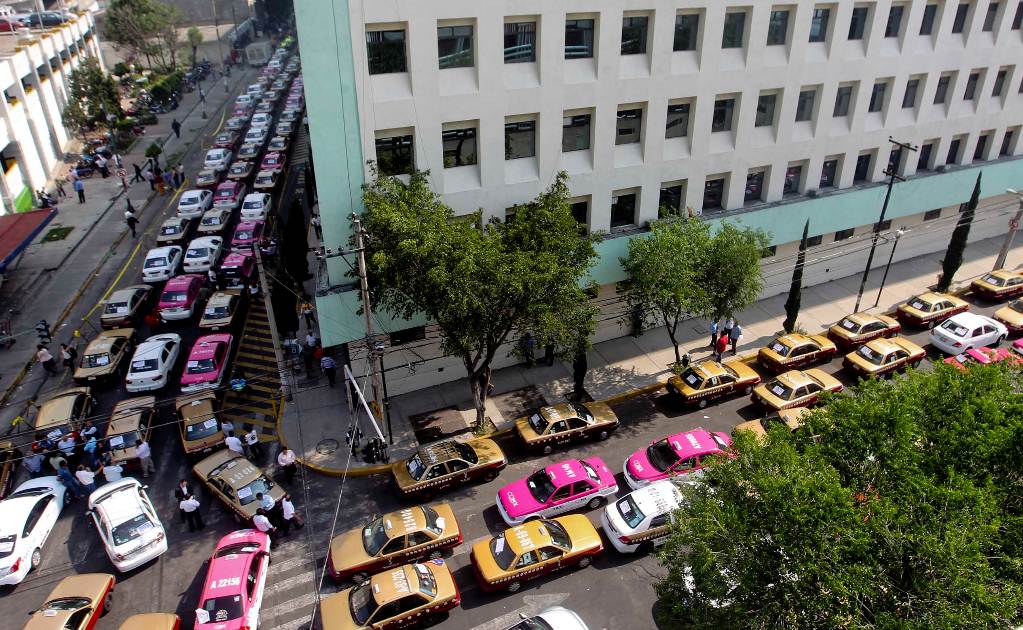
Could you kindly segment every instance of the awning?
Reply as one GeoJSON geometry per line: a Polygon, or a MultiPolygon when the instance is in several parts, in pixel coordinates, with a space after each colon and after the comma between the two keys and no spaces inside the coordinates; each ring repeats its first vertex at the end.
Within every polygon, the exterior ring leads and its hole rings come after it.
{"type": "Polygon", "coordinates": [[[57,208],[48,208],[0,216],[0,273],[5,272],[7,268],[32,242],[52,220],[58,213],[57,208]]]}

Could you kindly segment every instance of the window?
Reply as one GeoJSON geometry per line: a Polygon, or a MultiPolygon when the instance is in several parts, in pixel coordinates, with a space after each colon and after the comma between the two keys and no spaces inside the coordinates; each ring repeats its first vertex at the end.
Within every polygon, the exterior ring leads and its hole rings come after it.
{"type": "Polygon", "coordinates": [[[937,83],[933,104],[944,104],[947,99],[947,94],[951,79],[951,75],[945,75],[940,77],[937,83]]]}
{"type": "Polygon", "coordinates": [[[642,126],[643,110],[639,108],[631,109],[619,110],[617,116],[615,145],[619,145],[636,143],[640,142],[642,126]]]}
{"type": "MultiPolygon", "coordinates": [[[[777,94],[762,94],[759,96],[755,122],[756,127],[772,126],[774,122],[775,107],[777,99],[777,94]]],[[[715,124],[717,119],[717,112],[715,108],[715,124]]]]}
{"type": "Polygon", "coordinates": [[[809,43],[818,43],[825,42],[827,37],[828,25],[830,17],[830,9],[826,8],[815,8],[813,11],[809,35],[809,43]]]}
{"type": "Polygon", "coordinates": [[[370,31],[366,33],[367,54],[369,71],[370,75],[407,72],[405,37],[405,30],[387,30],[385,31],[370,31]]]}
{"type": "Polygon", "coordinates": [[[862,40],[864,37],[869,11],[869,7],[854,7],[852,11],[848,35],[848,40],[862,40]]]}
{"type": "Polygon", "coordinates": [[[924,221],[928,221],[933,220],[940,218],[942,210],[940,208],[938,209],[930,210],[925,212],[923,218],[924,221]]]}
{"type": "Polygon", "coordinates": [[[581,114],[579,115],[565,116],[563,119],[563,131],[562,152],[568,152],[590,149],[591,124],[591,114],[581,114]]]}
{"type": "Polygon", "coordinates": [[[807,247],[819,246],[822,242],[823,235],[814,235],[816,236],[811,236],[807,238],[807,247]]]}
{"type": "Polygon", "coordinates": [[[472,67],[474,62],[473,51],[473,28],[470,24],[462,26],[454,26],[438,27],[438,44],[439,68],[443,69],[467,67],[472,67]]]}
{"type": "Polygon", "coordinates": [[[802,175],[802,165],[789,165],[786,171],[785,180],[783,190],[783,195],[797,194],[799,191],[802,175]]]}
{"type": "Polygon", "coordinates": [[[823,164],[820,182],[820,188],[834,187],[836,184],[836,180],[838,164],[838,159],[828,159],[823,164]]]}
{"type": "Polygon", "coordinates": [[[442,132],[442,137],[444,164],[444,168],[450,168],[473,165],[477,164],[477,150],[476,146],[477,130],[474,128],[454,129],[442,132]]]}
{"type": "Polygon", "coordinates": [[[667,216],[675,216],[680,215],[682,207],[683,193],[683,186],[679,184],[663,186],[661,186],[659,195],[658,218],[664,218],[667,216]]]}
{"type": "Polygon", "coordinates": [[[855,232],[855,228],[849,228],[842,230],[836,231],[834,235],[834,241],[840,241],[845,240],[853,236],[855,232]]]}
{"type": "Polygon", "coordinates": [[[536,38],[536,24],[532,22],[525,22],[521,23],[505,23],[504,28],[504,63],[527,63],[536,61],[536,52],[535,48],[536,38]]]}
{"type": "Polygon", "coordinates": [[[565,34],[565,59],[588,58],[594,57],[594,19],[570,19],[566,21],[565,34]]]}
{"type": "Polygon", "coordinates": [[[844,117],[848,115],[851,101],[853,86],[840,86],[837,91],[835,104],[833,112],[833,117],[844,117]]]}
{"type": "Polygon", "coordinates": [[[953,165],[958,163],[961,144],[961,139],[955,138],[950,144],[948,153],[946,159],[946,164],[953,165]]]}
{"type": "Polygon", "coordinates": [[[676,16],[675,22],[673,51],[696,51],[700,14],[682,14],[676,16]]]}
{"type": "Polygon", "coordinates": [[[970,3],[960,3],[957,7],[952,28],[952,33],[957,34],[963,33],[970,8],[970,3]]]}
{"type": "Polygon", "coordinates": [[[611,214],[611,229],[627,226],[635,225],[636,194],[634,193],[616,195],[612,197],[611,214]]]}
{"type": "Polygon", "coordinates": [[[588,218],[589,202],[585,200],[571,203],[570,210],[573,217],[578,223],[585,225],[588,223],[588,218]]]}
{"type": "Polygon", "coordinates": [[[641,54],[646,54],[647,40],[648,16],[637,16],[635,17],[624,17],[622,24],[621,55],[641,54]]]}
{"type": "Polygon", "coordinates": [[[978,137],[978,139],[973,157],[973,161],[981,161],[987,159],[985,158],[989,134],[983,134],[978,137]]]}
{"type": "Polygon", "coordinates": [[[1007,73],[1006,69],[1000,69],[997,74],[994,83],[992,91],[992,97],[1001,97],[1007,73]]]}
{"type": "Polygon", "coordinates": [[[770,13],[767,40],[767,46],[782,45],[786,43],[790,11],[786,10],[775,10],[770,13]]]}
{"type": "Polygon", "coordinates": [[[389,333],[389,342],[390,346],[398,346],[418,341],[425,340],[425,326],[419,326],[417,327],[409,328],[389,333]]]}
{"type": "Polygon", "coordinates": [[[893,5],[890,9],[885,31],[885,38],[895,38],[899,36],[901,28],[901,24],[904,13],[904,7],[900,5],[893,5]]]}
{"type": "Polygon", "coordinates": [[[992,32],[994,29],[995,21],[997,17],[999,6],[999,2],[993,2],[988,4],[982,29],[985,32],[992,32]]]}
{"type": "Polygon", "coordinates": [[[1011,27],[1012,30],[1020,30],[1023,25],[1023,2],[1018,2],[1011,27]]]}
{"type": "Polygon", "coordinates": [[[1013,130],[1010,129],[1005,132],[1001,146],[999,154],[1001,156],[1006,156],[1010,155],[1011,151],[1011,146],[1013,138],[1013,130]]]}
{"type": "Polygon", "coordinates": [[[812,119],[816,95],[816,89],[809,89],[800,91],[797,103],[797,107],[795,117],[795,122],[806,122],[812,119]]]}
{"type": "Polygon", "coordinates": [[[969,75],[964,94],[964,100],[971,101],[975,99],[976,88],[980,77],[980,72],[974,72],[969,75]]]}
{"type": "Polygon", "coordinates": [[[708,179],[705,184],[703,207],[705,210],[712,209],[722,209],[725,179],[721,178],[708,179]]]}
{"type": "Polygon", "coordinates": [[[505,159],[508,160],[531,157],[535,157],[535,121],[530,120],[526,121],[505,123],[505,159]]]}
{"type": "Polygon", "coordinates": [[[921,35],[932,35],[934,23],[938,6],[935,4],[927,4],[925,7],[919,33],[921,35]]]}
{"type": "Polygon", "coordinates": [[[871,154],[867,153],[868,154],[862,154],[858,156],[854,173],[854,183],[868,181],[871,159],[871,154]]]}
{"type": "Polygon", "coordinates": [[[920,80],[918,78],[908,79],[902,103],[902,108],[907,109],[915,107],[920,80]]]}
{"type": "Polygon", "coordinates": [[[744,33],[746,13],[742,11],[726,13],[722,39],[722,48],[742,48],[744,43],[744,33]]]}
{"type": "Polygon", "coordinates": [[[868,112],[872,112],[874,113],[881,112],[884,106],[887,86],[887,81],[879,81],[874,84],[868,108],[868,112]]]}
{"type": "Polygon", "coordinates": [[[747,174],[744,196],[744,202],[753,202],[762,200],[764,179],[765,175],[764,170],[747,174]]]}
{"type": "Polygon", "coordinates": [[[376,151],[377,167],[380,173],[386,175],[395,175],[410,174],[414,168],[414,139],[412,135],[397,136],[376,138],[376,151]]]}
{"type": "Polygon", "coordinates": [[[920,147],[918,162],[917,167],[917,171],[926,171],[930,169],[931,157],[933,151],[934,143],[927,143],[920,147]]]}
{"type": "Polygon", "coordinates": [[[899,172],[902,161],[903,149],[901,147],[890,150],[888,164],[888,171],[899,172]]]}
{"type": "Polygon", "coordinates": [[[717,99],[715,102],[712,121],[712,132],[732,131],[732,125],[735,100],[734,98],[717,99]]]}
{"type": "Polygon", "coordinates": [[[667,114],[665,138],[688,137],[688,124],[690,116],[690,103],[682,103],[680,104],[669,104],[667,110],[667,114]]]}

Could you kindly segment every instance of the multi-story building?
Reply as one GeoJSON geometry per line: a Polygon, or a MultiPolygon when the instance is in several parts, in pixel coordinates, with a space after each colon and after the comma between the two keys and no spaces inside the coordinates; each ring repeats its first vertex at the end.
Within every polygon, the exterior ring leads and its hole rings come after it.
{"type": "MultiPolygon", "coordinates": [[[[592,230],[607,232],[592,278],[602,286],[597,299],[604,310],[598,340],[621,335],[623,303],[616,287],[624,278],[619,262],[631,238],[642,237],[649,222],[667,211],[688,209],[710,221],[730,220],[765,229],[774,245],[764,261],[767,296],[785,291],[805,220],[810,219],[809,284],[860,272],[885,193],[889,166],[908,181],[894,186],[877,263],[885,262],[895,229],[904,228],[896,260],[944,248],[961,204],[969,198],[978,172],[983,171],[983,200],[971,237],[1003,233],[1017,202],[1004,189],[1023,186],[1023,143],[1023,1],[947,0],[813,2],[634,0],[608,2],[517,0],[512,2],[304,0],[296,6],[325,245],[335,252],[349,245],[351,213],[361,211],[360,189],[372,160],[388,175],[428,168],[434,188],[455,211],[503,219],[515,204],[532,198],[562,169],[570,175],[573,213],[592,230]],[[888,137],[919,147],[894,151],[888,137]]],[[[388,377],[391,394],[463,376],[456,360],[438,357],[436,335],[426,322],[400,322],[378,312],[375,319],[388,336],[384,364],[417,366],[388,377]]],[[[334,346],[362,338],[358,294],[344,259],[328,258],[317,301],[324,343],[334,346]]],[[[363,355],[362,344],[352,344],[352,356],[363,355]]]]}

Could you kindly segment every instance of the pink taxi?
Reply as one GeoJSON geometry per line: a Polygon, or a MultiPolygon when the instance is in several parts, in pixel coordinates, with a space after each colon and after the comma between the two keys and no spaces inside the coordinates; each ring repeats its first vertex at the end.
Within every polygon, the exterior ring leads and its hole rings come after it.
{"type": "Polygon", "coordinates": [[[167,281],[161,294],[157,308],[161,319],[165,321],[187,320],[191,318],[200,299],[203,282],[202,276],[195,274],[188,274],[174,277],[167,281]]]}
{"type": "Polygon", "coordinates": [[[944,359],[944,363],[960,369],[964,369],[973,364],[987,364],[1007,361],[1013,364],[1019,364],[1023,359],[1019,355],[1023,349],[1023,345],[1016,346],[1023,340],[1018,340],[1013,346],[1012,351],[1002,348],[983,347],[970,349],[963,353],[949,357],[944,359]]]}
{"type": "Polygon", "coordinates": [[[527,477],[506,485],[498,492],[496,501],[499,512],[508,525],[514,526],[530,520],[550,517],[584,507],[595,509],[601,506],[607,498],[617,492],[618,487],[613,473],[598,456],[581,460],[572,459],[549,465],[527,477]]]}
{"type": "Polygon", "coordinates": [[[246,187],[244,183],[236,181],[227,181],[219,184],[216,188],[214,194],[213,207],[234,210],[239,207],[246,192],[246,187]]]}
{"type": "Polygon", "coordinates": [[[624,467],[624,476],[629,486],[636,491],[654,481],[680,475],[701,475],[704,466],[719,456],[735,457],[730,448],[732,439],[724,432],[712,432],[699,428],[686,432],[675,434],[653,442],[646,448],[635,452],[626,459],[624,467]]]}
{"type": "Polygon", "coordinates": [[[268,171],[274,171],[279,172],[283,170],[287,159],[285,154],[278,152],[269,152],[262,159],[259,170],[268,171]]]}
{"type": "Polygon", "coordinates": [[[249,282],[253,280],[255,273],[255,260],[253,256],[246,253],[238,252],[232,252],[225,259],[220,266],[219,273],[223,280],[224,286],[229,289],[237,289],[246,287],[249,282]]]}
{"type": "Polygon", "coordinates": [[[253,245],[258,245],[263,236],[264,226],[264,221],[242,221],[236,227],[231,242],[231,250],[235,252],[246,251],[252,251],[253,245]]]}
{"type": "Polygon", "coordinates": [[[254,529],[236,530],[219,541],[210,561],[193,627],[198,630],[243,630],[257,627],[270,560],[270,541],[267,535],[254,529]]]}
{"type": "Polygon", "coordinates": [[[198,338],[191,349],[186,365],[180,381],[182,392],[191,392],[219,387],[224,380],[228,371],[227,366],[233,339],[231,334],[213,334],[198,338]]]}

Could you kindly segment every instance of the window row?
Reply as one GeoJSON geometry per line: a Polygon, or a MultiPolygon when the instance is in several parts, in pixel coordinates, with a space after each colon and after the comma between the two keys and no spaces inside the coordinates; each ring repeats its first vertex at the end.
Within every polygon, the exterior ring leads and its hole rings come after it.
{"type": "MultiPolygon", "coordinates": [[[[401,73],[409,71],[406,29],[381,29],[368,25],[366,40],[369,74],[401,73]]],[[[844,33],[847,40],[864,40],[870,36],[873,5],[856,6],[852,10],[846,30],[840,30],[833,19],[837,11],[834,4],[816,5],[810,14],[809,43],[824,43],[844,33]]],[[[471,19],[462,24],[437,26],[438,68],[443,69],[473,67],[475,63],[475,28],[471,19]]],[[[504,22],[503,37],[505,64],[536,62],[538,57],[538,18],[504,22]]],[[[564,59],[594,58],[596,52],[597,18],[575,18],[570,16],[564,23],[564,59]]],[[[647,55],[651,37],[652,15],[631,13],[622,18],[620,48],[620,55],[647,55]]],[[[672,51],[696,51],[706,22],[703,10],[682,10],[675,15],[672,51]]],[[[747,47],[750,31],[751,9],[734,7],[726,11],[721,30],[721,49],[739,49],[747,47]]],[[[783,46],[791,43],[794,8],[774,8],[769,15],[765,46],[783,46]]],[[[1009,3],[989,2],[980,29],[985,32],[994,32],[1011,9],[1011,30],[1019,31],[1023,25],[1023,0],[1012,7],[1009,3]]],[[[909,2],[891,5],[885,22],[883,38],[900,38],[908,28],[909,2]]],[[[923,36],[932,36],[936,31],[940,5],[928,2],[914,30],[923,36]]],[[[963,34],[969,27],[975,3],[961,0],[957,5],[951,28],[952,34],[963,34]]]]}

